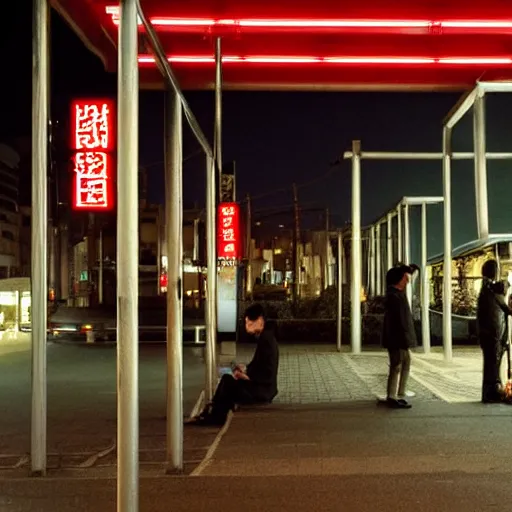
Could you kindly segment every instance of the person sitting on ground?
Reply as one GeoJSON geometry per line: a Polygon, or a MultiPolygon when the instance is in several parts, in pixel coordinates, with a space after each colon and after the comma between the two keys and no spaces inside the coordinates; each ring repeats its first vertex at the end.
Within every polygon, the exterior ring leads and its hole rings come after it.
{"type": "Polygon", "coordinates": [[[386,283],[387,287],[382,337],[382,344],[388,351],[390,368],[387,385],[387,403],[390,408],[411,408],[410,404],[405,400],[406,388],[410,370],[410,354],[409,349],[417,345],[416,334],[411,309],[406,294],[406,288],[409,284],[414,270],[414,266],[399,265],[388,270],[386,277],[386,283]]]}
{"type": "Polygon", "coordinates": [[[217,388],[211,404],[208,404],[201,414],[195,419],[194,423],[200,425],[224,425],[230,410],[234,410],[235,405],[246,404],[271,403],[278,393],[277,382],[279,359],[279,351],[277,342],[273,333],[265,328],[264,308],[259,304],[252,304],[245,312],[245,331],[256,340],[257,346],[253,359],[247,366],[240,364],[236,365],[231,374],[223,375],[217,388]]]}
{"type": "Polygon", "coordinates": [[[482,267],[482,285],[477,304],[477,329],[479,341],[483,356],[482,403],[500,403],[504,398],[504,389],[500,373],[502,360],[508,341],[508,331],[507,318],[511,312],[505,301],[506,288],[503,282],[496,281],[498,274],[498,265],[496,260],[487,260],[482,267]]]}

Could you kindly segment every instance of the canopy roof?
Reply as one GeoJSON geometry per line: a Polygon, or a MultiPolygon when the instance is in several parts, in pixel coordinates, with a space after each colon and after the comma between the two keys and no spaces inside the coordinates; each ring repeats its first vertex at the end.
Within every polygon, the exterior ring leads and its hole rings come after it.
{"type": "MultiPolygon", "coordinates": [[[[306,90],[465,90],[479,79],[491,80],[512,79],[512,2],[508,0],[488,0],[484,2],[469,2],[465,0],[387,0],[346,0],[278,0],[140,0],[145,14],[151,19],[184,89],[206,89],[214,87],[214,38],[223,37],[224,85],[225,89],[306,90]]],[[[108,70],[115,71],[117,64],[117,34],[118,6],[110,0],[51,0],[52,4],[68,22],[89,48],[101,58],[108,70]]],[[[142,87],[161,87],[163,82],[147,47],[141,37],[140,54],[140,78],[142,87]]]]}

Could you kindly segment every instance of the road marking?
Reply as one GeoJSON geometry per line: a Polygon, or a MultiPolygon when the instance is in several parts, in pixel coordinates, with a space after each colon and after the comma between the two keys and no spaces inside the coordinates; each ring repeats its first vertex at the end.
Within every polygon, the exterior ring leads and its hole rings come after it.
{"type": "Polygon", "coordinates": [[[117,444],[115,440],[112,445],[101,451],[93,455],[75,467],[80,468],[90,468],[95,465],[97,461],[105,457],[116,450],[117,444]]]}
{"type": "Polygon", "coordinates": [[[199,415],[200,412],[203,407],[203,405],[205,394],[204,390],[202,390],[197,400],[195,405],[190,414],[190,419],[192,419],[199,415]]]}
{"type": "Polygon", "coordinates": [[[205,469],[211,464],[214,455],[223,437],[227,432],[230,426],[234,414],[230,411],[227,418],[226,422],[217,435],[215,439],[206,454],[203,460],[192,472],[189,476],[200,476],[205,469]]]}

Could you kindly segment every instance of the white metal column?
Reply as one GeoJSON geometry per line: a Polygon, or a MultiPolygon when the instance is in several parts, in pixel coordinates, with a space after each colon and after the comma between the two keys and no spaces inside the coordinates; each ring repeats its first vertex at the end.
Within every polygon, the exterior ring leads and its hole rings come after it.
{"type": "Polygon", "coordinates": [[[337,235],[338,262],[337,275],[337,288],[338,295],[337,314],[337,350],[341,352],[342,342],[343,316],[343,273],[344,257],[343,240],[342,233],[340,230],[337,235]]]}
{"type": "Polygon", "coordinates": [[[486,152],[486,134],[485,111],[485,99],[484,92],[479,91],[474,104],[474,126],[475,178],[476,212],[478,235],[479,239],[484,239],[488,237],[489,233],[488,202],[486,152]]]}
{"type": "Polygon", "coordinates": [[[215,41],[215,60],[216,64],[215,87],[215,115],[214,138],[214,152],[219,178],[218,176],[219,192],[219,200],[222,201],[222,168],[223,164],[222,147],[222,82],[223,78],[222,71],[222,41],[219,36],[215,41]]]}
{"type": "Polygon", "coordinates": [[[361,274],[361,212],[360,201],[361,197],[360,184],[361,162],[361,146],[360,141],[353,141],[352,146],[352,223],[351,278],[351,341],[352,353],[357,354],[361,353],[362,338],[361,327],[361,304],[360,297],[362,281],[361,274]]]}
{"type": "Polygon", "coordinates": [[[48,136],[48,119],[50,100],[49,77],[50,66],[49,59],[49,9],[48,0],[33,0],[33,52],[32,131],[32,215],[31,238],[32,242],[31,263],[31,294],[32,300],[31,315],[32,337],[32,391],[31,414],[31,473],[35,476],[45,476],[47,461],[47,362],[46,357],[48,277],[47,246],[48,235],[47,198],[48,136]]]}
{"type": "Polygon", "coordinates": [[[382,267],[381,234],[381,224],[377,223],[375,232],[376,240],[375,261],[376,259],[376,295],[382,295],[382,267]]]}
{"type": "Polygon", "coordinates": [[[386,271],[390,269],[393,265],[393,242],[392,219],[392,214],[388,212],[387,217],[387,267],[386,271]]]}
{"type": "Polygon", "coordinates": [[[216,349],[217,327],[216,302],[217,296],[217,262],[215,229],[216,227],[216,194],[215,190],[216,172],[216,167],[215,162],[212,158],[207,156],[206,161],[206,214],[207,268],[207,289],[205,319],[206,319],[206,344],[205,348],[206,380],[205,390],[206,400],[210,401],[213,397],[215,386],[214,374],[216,366],[216,349]]]}
{"type": "Polygon", "coordinates": [[[402,219],[402,203],[397,208],[397,256],[398,262],[403,262],[403,242],[402,219]]]}
{"type": "Polygon", "coordinates": [[[182,108],[180,99],[174,91],[168,91],[166,95],[165,130],[165,141],[166,219],[165,223],[166,231],[168,266],[167,305],[167,462],[167,472],[183,471],[183,313],[182,309],[183,277],[183,233],[182,134],[182,108]]]}
{"type": "MultiPolygon", "coordinates": [[[[409,209],[409,205],[405,203],[404,208],[404,261],[408,266],[411,262],[410,247],[410,226],[409,209]]],[[[409,303],[410,307],[412,307],[412,283],[406,288],[406,293],[409,303]]]]}
{"type": "Polygon", "coordinates": [[[369,270],[370,278],[370,294],[372,297],[377,295],[376,282],[376,275],[375,244],[375,226],[372,225],[370,229],[370,237],[369,244],[370,242],[369,255],[369,266],[370,272],[369,270]]]}
{"type": "Polygon", "coordinates": [[[118,238],[117,251],[117,369],[118,421],[117,444],[118,449],[117,510],[121,512],[139,512],[139,468],[138,343],[138,266],[139,259],[138,240],[138,98],[139,81],[138,76],[138,32],[136,0],[122,0],[120,5],[118,59],[118,170],[117,174],[118,202],[117,227],[118,238]]]}
{"type": "Polygon", "coordinates": [[[422,334],[422,345],[425,353],[430,353],[430,329],[429,306],[429,281],[427,271],[427,245],[428,241],[427,234],[427,207],[426,203],[422,203],[421,208],[421,312],[422,334]]]}
{"type": "Polygon", "coordinates": [[[447,127],[443,127],[443,196],[444,200],[443,204],[444,214],[444,254],[443,277],[443,339],[444,357],[446,361],[452,361],[452,241],[451,218],[451,129],[447,127]]]}

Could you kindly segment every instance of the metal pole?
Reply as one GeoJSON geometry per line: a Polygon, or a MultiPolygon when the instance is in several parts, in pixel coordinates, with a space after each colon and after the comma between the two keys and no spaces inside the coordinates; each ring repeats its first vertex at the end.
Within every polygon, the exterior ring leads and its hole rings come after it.
{"type": "Polygon", "coordinates": [[[206,374],[205,392],[207,402],[212,400],[215,388],[214,372],[216,367],[215,361],[216,357],[217,319],[216,311],[217,289],[217,265],[216,242],[216,194],[215,190],[216,172],[216,167],[215,162],[212,158],[207,156],[206,161],[206,229],[207,255],[207,285],[206,308],[205,314],[206,320],[206,341],[205,352],[206,374]]]}
{"type": "Polygon", "coordinates": [[[99,259],[98,282],[98,300],[100,305],[103,304],[103,230],[100,228],[99,237],[98,257],[99,259]]]}
{"type": "Polygon", "coordinates": [[[422,342],[424,353],[430,353],[430,330],[429,307],[429,282],[427,272],[427,206],[425,202],[421,206],[421,309],[422,331],[422,342]]]}
{"type": "Polygon", "coordinates": [[[166,167],[165,179],[170,182],[166,189],[166,225],[168,245],[167,335],[167,472],[183,471],[183,359],[182,272],[183,250],[183,219],[182,150],[182,109],[180,100],[174,91],[168,91],[166,96],[167,106],[165,119],[166,135],[165,153],[166,167]]]}
{"type": "Polygon", "coordinates": [[[251,208],[252,208],[250,195],[247,193],[246,230],[246,257],[247,261],[246,272],[246,293],[249,297],[252,293],[252,266],[251,261],[252,253],[252,213],[251,208]]]}
{"type": "Polygon", "coordinates": [[[296,184],[294,183],[292,187],[293,191],[294,217],[293,246],[293,252],[294,288],[293,297],[295,306],[300,296],[300,281],[301,269],[299,249],[300,237],[300,218],[298,198],[298,189],[296,184]]]}
{"type": "MultiPolygon", "coordinates": [[[[410,230],[409,209],[409,205],[406,204],[404,207],[404,261],[407,265],[411,263],[410,246],[410,230]]],[[[409,304],[412,309],[412,284],[406,288],[406,293],[409,303],[409,304]]]]}
{"type": "Polygon", "coordinates": [[[47,179],[48,157],[48,116],[50,99],[49,80],[49,11],[48,0],[34,0],[33,9],[33,52],[32,131],[32,222],[31,237],[32,241],[31,270],[32,277],[31,284],[32,304],[31,308],[32,340],[32,391],[31,414],[31,473],[35,476],[42,476],[46,474],[47,456],[47,393],[46,360],[47,300],[48,293],[47,284],[48,269],[47,262],[47,179]]]}
{"type": "MultiPolygon", "coordinates": [[[[360,155],[362,160],[395,160],[399,161],[408,160],[412,161],[421,160],[442,160],[442,153],[422,153],[400,152],[364,152],[360,155]]],[[[486,152],[486,158],[490,160],[507,160],[512,159],[512,153],[508,152],[486,152]]],[[[458,152],[452,154],[452,160],[474,160],[474,152],[458,152]]],[[[343,159],[351,159],[353,155],[352,151],[343,153],[343,159]]]]}
{"type": "Polygon", "coordinates": [[[387,217],[387,271],[393,266],[393,245],[392,222],[392,214],[388,212],[387,217]]]}
{"type": "Polygon", "coordinates": [[[402,209],[402,205],[400,204],[397,208],[397,254],[398,262],[402,262],[403,260],[403,246],[402,221],[402,217],[401,213],[402,209]]]}
{"type": "Polygon", "coordinates": [[[193,261],[198,263],[199,259],[199,224],[200,220],[201,219],[197,218],[193,220],[193,235],[194,239],[193,254],[193,261]]]}
{"type": "Polygon", "coordinates": [[[337,313],[337,350],[341,352],[342,340],[343,314],[343,263],[344,265],[343,256],[343,240],[342,233],[340,230],[337,235],[338,262],[337,275],[338,296],[337,313]]]}
{"type": "Polygon", "coordinates": [[[222,44],[221,39],[219,36],[215,42],[215,59],[216,67],[215,90],[215,110],[214,149],[215,159],[217,163],[219,190],[219,199],[221,203],[223,199],[222,196],[222,84],[223,79],[222,72],[222,44]]]}
{"type": "Polygon", "coordinates": [[[117,442],[118,450],[117,511],[122,512],[137,512],[139,508],[139,457],[138,357],[138,262],[139,258],[138,241],[138,88],[138,34],[136,0],[122,0],[120,7],[118,57],[118,169],[117,262],[117,368],[118,424],[117,442]]]}
{"type": "Polygon", "coordinates": [[[353,157],[352,158],[352,240],[351,263],[351,337],[352,353],[357,354],[361,353],[361,304],[360,300],[361,286],[361,212],[360,201],[361,197],[360,186],[360,176],[361,170],[360,159],[361,145],[360,141],[353,141],[352,146],[353,157]]]}
{"type": "Polygon", "coordinates": [[[446,361],[452,361],[452,259],[451,255],[452,251],[451,208],[451,129],[445,126],[443,129],[443,195],[444,199],[443,203],[444,215],[444,253],[443,276],[443,339],[444,357],[446,361]]]}
{"type": "Polygon", "coordinates": [[[370,229],[370,249],[369,253],[370,261],[370,284],[371,296],[376,296],[378,293],[376,287],[376,279],[375,256],[375,226],[372,225],[370,229]]]}
{"type": "Polygon", "coordinates": [[[476,212],[478,235],[479,239],[484,239],[488,237],[489,233],[488,206],[487,175],[486,154],[485,98],[481,92],[476,98],[474,106],[474,140],[475,162],[475,183],[476,205],[476,212]]]}
{"type": "Polygon", "coordinates": [[[325,212],[326,217],[325,220],[325,263],[324,270],[325,278],[324,289],[327,289],[330,285],[330,265],[329,261],[330,249],[330,245],[329,228],[330,230],[329,221],[329,209],[327,208],[325,212]]]}
{"type": "Polygon", "coordinates": [[[376,264],[376,295],[382,295],[382,272],[381,237],[381,226],[379,222],[376,227],[376,252],[375,256],[376,264]]]}

